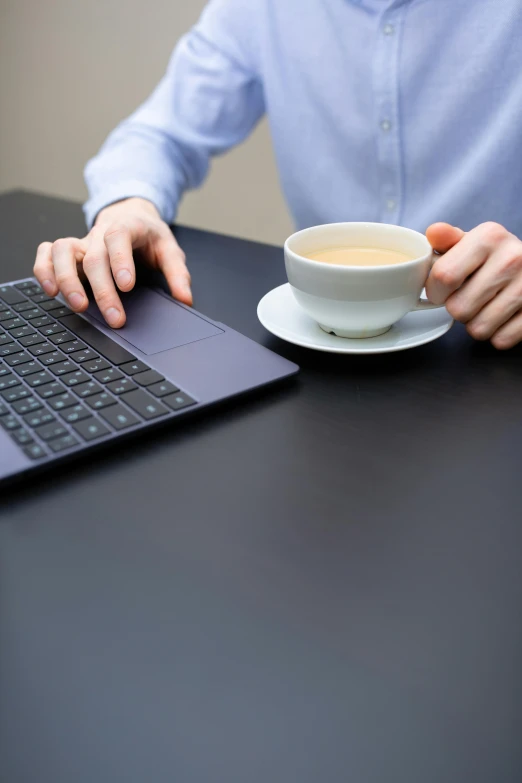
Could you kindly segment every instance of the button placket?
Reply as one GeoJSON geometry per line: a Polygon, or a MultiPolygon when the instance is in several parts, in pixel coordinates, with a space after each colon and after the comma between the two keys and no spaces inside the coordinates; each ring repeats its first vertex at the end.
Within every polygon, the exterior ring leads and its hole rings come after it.
{"type": "Polygon", "coordinates": [[[376,120],[377,149],[379,180],[379,208],[380,218],[383,222],[398,223],[402,204],[402,168],[398,103],[399,99],[399,72],[400,30],[403,8],[397,7],[393,13],[389,12],[381,19],[378,28],[373,77],[376,120]]]}

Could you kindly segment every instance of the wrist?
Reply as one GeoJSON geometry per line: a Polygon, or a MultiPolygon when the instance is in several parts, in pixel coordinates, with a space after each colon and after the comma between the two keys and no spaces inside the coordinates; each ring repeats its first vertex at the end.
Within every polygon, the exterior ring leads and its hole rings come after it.
{"type": "Polygon", "coordinates": [[[131,212],[135,214],[144,212],[149,215],[156,218],[161,219],[161,215],[152,201],[141,197],[130,197],[111,204],[101,210],[96,217],[93,225],[99,226],[113,220],[124,213],[131,212]]]}

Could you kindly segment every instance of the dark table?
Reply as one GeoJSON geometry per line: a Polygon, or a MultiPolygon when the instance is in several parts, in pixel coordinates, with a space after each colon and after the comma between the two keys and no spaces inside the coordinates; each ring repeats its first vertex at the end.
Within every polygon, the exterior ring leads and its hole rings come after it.
{"type": "MultiPolygon", "coordinates": [[[[176,232],[190,262],[197,308],[302,365],[296,382],[145,439],[4,492],[0,514],[0,780],[4,783],[432,783],[519,783],[522,778],[522,350],[502,354],[470,340],[460,326],[432,345],[401,354],[356,358],[307,352],[270,337],[256,320],[256,303],[266,291],[284,281],[282,251],[272,247],[180,227],[176,232]]],[[[0,197],[1,280],[30,275],[35,247],[41,240],[85,233],[79,205],[17,191],[0,197]]]]}

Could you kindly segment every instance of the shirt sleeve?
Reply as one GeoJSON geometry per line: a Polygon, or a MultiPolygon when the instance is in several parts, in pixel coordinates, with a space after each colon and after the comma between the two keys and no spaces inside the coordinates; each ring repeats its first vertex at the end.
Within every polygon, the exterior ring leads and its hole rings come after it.
{"type": "Polygon", "coordinates": [[[263,91],[256,63],[252,0],[212,0],[205,9],[197,25],[181,39],[171,57],[166,74],[146,102],[110,134],[99,152],[86,166],[84,175],[90,196],[84,207],[87,226],[91,227],[99,211],[110,204],[128,197],[143,197],[153,202],[166,222],[170,223],[174,220],[181,197],[187,189],[198,187],[204,180],[208,171],[211,157],[224,152],[246,138],[264,113],[263,91]]]}

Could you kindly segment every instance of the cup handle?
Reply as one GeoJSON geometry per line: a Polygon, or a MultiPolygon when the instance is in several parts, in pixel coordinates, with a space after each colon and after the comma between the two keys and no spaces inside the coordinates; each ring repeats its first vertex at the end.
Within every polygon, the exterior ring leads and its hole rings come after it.
{"type": "MultiPolygon", "coordinates": [[[[437,305],[433,303],[426,299],[419,298],[418,302],[414,310],[428,310],[442,308],[446,305],[437,305]]],[[[432,252],[430,263],[430,272],[433,265],[439,256],[434,252],[432,252]]]]}

